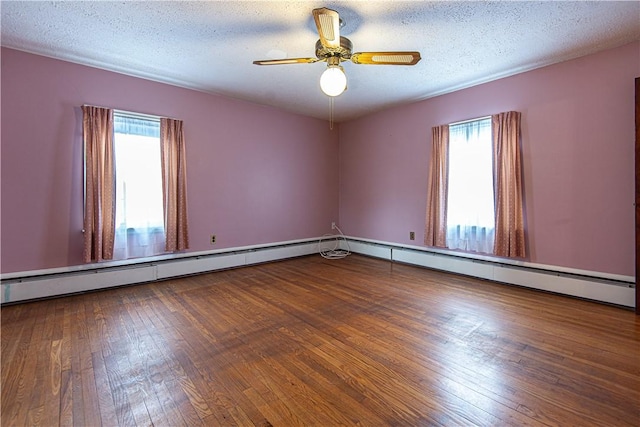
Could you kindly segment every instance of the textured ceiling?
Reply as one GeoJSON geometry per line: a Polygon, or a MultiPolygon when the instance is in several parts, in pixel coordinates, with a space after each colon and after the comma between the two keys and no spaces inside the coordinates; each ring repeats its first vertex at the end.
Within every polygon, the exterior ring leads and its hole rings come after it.
{"type": "Polygon", "coordinates": [[[319,90],[319,78],[325,67],[325,63],[264,66],[253,65],[252,60],[294,57],[313,57],[317,34],[311,13],[315,7],[328,7],[338,11],[345,24],[340,33],[353,41],[354,51],[418,50],[424,58],[415,66],[358,65],[348,62],[342,63],[348,78],[348,90],[335,99],[335,119],[343,122],[392,105],[424,99],[459,89],[620,45],[640,39],[640,1],[618,2],[539,2],[325,1],[250,2],[244,1],[120,1],[116,2],[102,1],[1,1],[1,42],[3,46],[190,88],[274,106],[301,114],[326,119],[329,114],[329,99],[319,90]]]}

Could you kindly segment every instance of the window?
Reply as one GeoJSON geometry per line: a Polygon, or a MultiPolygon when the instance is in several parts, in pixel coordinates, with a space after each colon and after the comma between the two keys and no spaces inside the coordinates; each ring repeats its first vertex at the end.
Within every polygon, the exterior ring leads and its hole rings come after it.
{"type": "Polygon", "coordinates": [[[116,111],[114,115],[114,148],[116,189],[114,259],[124,259],[156,255],[165,251],[165,240],[160,139],[160,120],[116,111]]]}
{"type": "Polygon", "coordinates": [[[486,118],[448,125],[439,125],[432,128],[432,141],[429,171],[424,242],[426,246],[443,247],[489,253],[499,256],[524,258],[526,254],[521,138],[521,112],[509,111],[496,114],[486,118]]]}
{"type": "Polygon", "coordinates": [[[448,248],[489,253],[493,251],[495,223],[493,176],[492,132],[491,117],[449,125],[449,140],[446,238],[448,248]]]}
{"type": "Polygon", "coordinates": [[[189,248],[187,204],[186,163],[186,147],[184,133],[184,125],[181,120],[163,117],[155,118],[134,113],[115,112],[111,109],[83,104],[84,191],[83,248],[83,258],[86,263],[115,259],[144,257],[164,252],[184,251],[189,248]]]}

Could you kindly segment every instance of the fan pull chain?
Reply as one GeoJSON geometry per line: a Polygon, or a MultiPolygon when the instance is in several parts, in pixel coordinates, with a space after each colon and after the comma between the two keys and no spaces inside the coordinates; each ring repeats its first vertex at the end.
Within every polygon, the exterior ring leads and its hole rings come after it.
{"type": "Polygon", "coordinates": [[[334,112],[334,97],[329,97],[330,101],[330,116],[329,124],[330,130],[333,130],[334,112]]]}

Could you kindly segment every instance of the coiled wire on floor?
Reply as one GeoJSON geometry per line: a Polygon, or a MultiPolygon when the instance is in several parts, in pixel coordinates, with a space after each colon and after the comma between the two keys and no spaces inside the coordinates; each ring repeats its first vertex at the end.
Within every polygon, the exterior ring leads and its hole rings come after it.
{"type": "Polygon", "coordinates": [[[344,258],[350,254],[350,250],[348,242],[340,229],[337,225],[332,225],[340,234],[326,234],[322,236],[318,242],[318,248],[321,256],[326,259],[340,259],[344,258]],[[340,248],[342,241],[346,247],[346,249],[340,248]]]}

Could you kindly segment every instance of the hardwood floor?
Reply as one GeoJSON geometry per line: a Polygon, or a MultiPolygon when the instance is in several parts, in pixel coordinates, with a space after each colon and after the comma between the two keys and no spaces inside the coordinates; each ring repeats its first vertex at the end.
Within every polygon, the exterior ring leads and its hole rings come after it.
{"type": "Polygon", "coordinates": [[[153,426],[207,425],[304,426],[559,425],[638,426],[640,422],[640,317],[627,310],[353,255],[343,260],[329,261],[316,256],[174,280],[4,307],[1,311],[1,409],[2,425],[153,426]]]}

